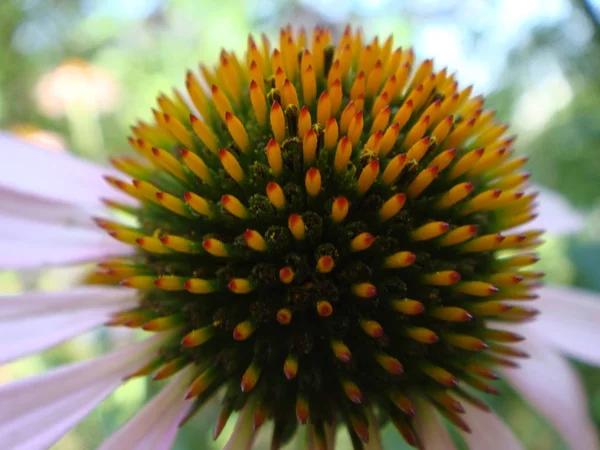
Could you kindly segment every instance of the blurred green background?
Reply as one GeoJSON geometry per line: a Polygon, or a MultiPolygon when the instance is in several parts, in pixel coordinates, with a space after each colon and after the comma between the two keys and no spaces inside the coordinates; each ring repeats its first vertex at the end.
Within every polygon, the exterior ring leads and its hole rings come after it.
{"type": "MultiPolygon", "coordinates": [[[[347,22],[362,26],[366,36],[394,34],[397,45],[414,45],[419,57],[435,57],[437,68],[445,66],[459,74],[460,85],[475,84],[475,92],[487,95],[487,105],[498,109],[499,118],[510,123],[519,137],[517,150],[530,156],[533,181],[556,191],[585,217],[586,227],[576,234],[549,238],[541,250],[543,257],[538,269],[548,272],[548,281],[600,290],[600,2],[581,0],[423,0],[418,2],[395,0],[309,1],[147,0],[1,0],[0,5],[0,126],[53,151],[72,151],[92,160],[105,161],[108,156],[128,151],[126,139],[134,119],[150,119],[156,96],[174,86],[182,89],[186,68],[196,69],[199,61],[214,63],[221,48],[243,52],[249,31],[276,36],[280,27],[290,22],[295,26],[329,25],[339,33],[347,22]]],[[[137,410],[157,388],[139,379],[120,389],[55,446],[58,450],[94,448],[137,410]]],[[[0,382],[31,375],[45,368],[105,351],[124,337],[100,331],[88,334],[40,355],[0,368],[0,382]]],[[[565,449],[555,432],[507,389],[505,396],[494,404],[530,449],[565,449]]],[[[0,273],[0,291],[13,292],[28,288],[59,289],[78,276],[73,270],[58,269],[23,274],[0,273]]],[[[218,449],[224,441],[212,442],[210,435],[216,404],[200,412],[178,437],[177,448],[218,449]]],[[[600,430],[600,370],[577,364],[586,386],[592,417],[600,430]]],[[[403,448],[394,431],[384,433],[385,448],[403,448]]]]}

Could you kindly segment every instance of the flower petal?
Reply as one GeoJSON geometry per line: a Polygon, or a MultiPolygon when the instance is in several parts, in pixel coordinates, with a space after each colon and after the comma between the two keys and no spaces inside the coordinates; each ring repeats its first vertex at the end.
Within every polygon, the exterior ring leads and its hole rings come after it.
{"type": "Polygon", "coordinates": [[[132,203],[131,199],[111,189],[101,176],[108,174],[115,174],[114,170],[95,165],[65,153],[50,152],[10,136],[4,133],[0,133],[0,150],[4,156],[0,165],[0,188],[2,188],[56,202],[84,207],[95,207],[100,205],[99,199],[104,196],[108,196],[132,203]]]}
{"type": "Polygon", "coordinates": [[[81,363],[62,367],[39,376],[0,386],[0,404],[11,406],[0,408],[0,442],[10,442],[12,448],[33,449],[49,448],[64,434],[81,420],[107,396],[123,382],[123,378],[151,360],[167,335],[162,333],[151,338],[105,356],[81,363]]]}
{"type": "Polygon", "coordinates": [[[528,402],[538,410],[558,431],[573,450],[594,450],[600,448],[594,426],[588,417],[586,401],[586,397],[577,374],[565,359],[556,352],[548,348],[542,337],[533,332],[529,331],[526,340],[520,345],[532,358],[520,361],[520,368],[503,370],[504,376],[528,402]]]}
{"type": "Polygon", "coordinates": [[[527,329],[533,330],[556,348],[569,355],[593,365],[600,365],[600,346],[596,345],[600,340],[600,293],[569,287],[547,286],[537,290],[540,298],[536,305],[542,313],[533,321],[520,328],[521,332],[527,336],[527,329]]]}
{"type": "Polygon", "coordinates": [[[254,403],[248,400],[240,412],[234,429],[227,443],[222,450],[250,450],[252,447],[256,433],[253,429],[253,421],[254,403]]]}
{"type": "Polygon", "coordinates": [[[0,364],[29,354],[39,352],[106,322],[112,313],[135,307],[138,303],[135,295],[129,288],[113,287],[97,287],[89,286],[74,289],[66,292],[54,293],[35,292],[12,296],[0,296],[0,364]]]}
{"type": "Polygon", "coordinates": [[[481,449],[490,450],[520,450],[523,448],[520,442],[506,424],[493,412],[485,412],[472,405],[467,402],[462,403],[466,413],[465,419],[472,431],[471,433],[461,432],[462,435],[469,449],[477,450],[481,449]]]}
{"type": "Polygon", "coordinates": [[[367,417],[369,425],[369,430],[368,428],[369,436],[369,442],[364,445],[364,450],[383,450],[380,433],[380,429],[379,424],[377,418],[371,409],[367,407],[367,417]]]}
{"type": "Polygon", "coordinates": [[[65,264],[85,262],[109,256],[125,255],[131,253],[132,247],[115,240],[100,230],[87,229],[74,227],[70,223],[60,224],[47,223],[0,215],[0,231],[2,235],[0,239],[0,268],[23,269],[37,267],[48,264],[65,264]]]}
{"type": "Polygon", "coordinates": [[[180,422],[187,412],[194,400],[184,400],[185,393],[194,374],[193,367],[192,364],[175,376],[173,380],[165,387],[138,413],[106,441],[98,450],[119,450],[123,449],[134,450],[165,450],[170,449],[176,437],[180,422]]]}
{"type": "Polygon", "coordinates": [[[416,404],[417,412],[415,423],[415,430],[419,438],[423,450],[454,450],[455,446],[446,428],[440,419],[438,414],[430,403],[426,401],[421,400],[416,404]]]}

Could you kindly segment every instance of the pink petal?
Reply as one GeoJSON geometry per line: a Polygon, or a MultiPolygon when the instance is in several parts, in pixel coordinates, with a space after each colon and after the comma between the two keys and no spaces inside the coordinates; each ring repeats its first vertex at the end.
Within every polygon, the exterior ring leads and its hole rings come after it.
{"type": "Polygon", "coordinates": [[[251,450],[256,434],[253,428],[253,420],[254,406],[253,402],[248,401],[239,413],[237,421],[233,431],[228,441],[223,450],[251,450]]]}
{"type": "Polygon", "coordinates": [[[107,256],[117,256],[126,255],[132,252],[133,248],[115,240],[99,229],[75,227],[69,223],[59,224],[47,223],[0,215],[0,268],[24,269],[53,264],[70,264],[97,260],[107,256]]]}
{"type": "Polygon", "coordinates": [[[520,361],[520,369],[504,369],[504,376],[528,402],[538,410],[558,431],[573,450],[594,450],[599,448],[595,427],[589,418],[586,397],[577,374],[565,359],[545,344],[544,338],[529,330],[527,334],[527,339],[519,346],[532,356],[531,358],[520,361]]]}
{"type": "Polygon", "coordinates": [[[106,441],[102,445],[99,450],[119,450],[123,449],[134,450],[166,450],[171,448],[179,430],[179,425],[194,400],[184,401],[186,391],[195,374],[193,365],[190,365],[175,376],[173,380],[164,388],[141,410],[106,441]]]}
{"type": "Polygon", "coordinates": [[[542,287],[539,291],[540,298],[536,305],[542,312],[536,319],[520,328],[521,332],[527,336],[527,330],[532,329],[556,348],[569,355],[593,365],[600,365],[600,319],[600,294],[580,289],[554,286],[542,287]]]}
{"type": "Polygon", "coordinates": [[[105,356],[77,364],[65,366],[38,376],[0,386],[0,428],[0,442],[10,443],[11,448],[30,449],[49,448],[63,435],[80,421],[107,396],[123,382],[123,378],[151,360],[167,335],[161,334],[105,356]]]}
{"type": "Polygon", "coordinates": [[[478,450],[522,450],[522,445],[507,425],[493,412],[485,412],[471,405],[467,402],[463,402],[462,404],[466,412],[465,420],[473,432],[469,433],[461,432],[462,435],[469,449],[478,450]]]}
{"type": "Polygon", "coordinates": [[[99,198],[106,196],[131,203],[131,199],[111,188],[101,176],[106,175],[115,175],[114,170],[95,165],[65,153],[50,152],[0,132],[0,151],[3,157],[0,167],[0,188],[64,204],[70,204],[85,207],[95,207],[100,206],[99,198]]]}
{"type": "Polygon", "coordinates": [[[118,287],[99,287],[87,286],[60,293],[45,293],[35,292],[12,296],[0,296],[0,364],[30,354],[39,352],[80,334],[106,322],[113,313],[135,307],[139,302],[130,289],[118,287]]]}
{"type": "Polygon", "coordinates": [[[454,450],[455,446],[446,428],[440,419],[438,414],[433,406],[429,402],[421,400],[416,404],[417,414],[415,422],[415,429],[422,445],[422,450],[454,450]]]}

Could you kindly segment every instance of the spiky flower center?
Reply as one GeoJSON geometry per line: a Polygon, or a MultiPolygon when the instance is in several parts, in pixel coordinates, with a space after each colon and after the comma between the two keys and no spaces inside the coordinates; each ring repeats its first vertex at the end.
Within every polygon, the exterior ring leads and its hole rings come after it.
{"type": "Polygon", "coordinates": [[[252,401],[256,429],[269,417],[275,422],[273,448],[278,448],[300,425],[309,422],[318,442],[326,449],[325,430],[341,421],[346,424],[356,449],[368,440],[373,411],[390,418],[411,445],[419,441],[412,427],[415,397],[429,400],[456,425],[466,430],[457,396],[483,406],[465,387],[495,394],[487,380],[497,378],[492,366],[513,364],[509,359],[523,354],[505,343],[521,340],[521,336],[487,327],[487,320],[521,321],[535,315],[535,311],[504,300],[527,300],[539,274],[521,269],[537,259],[519,250],[537,245],[540,232],[499,233],[530,221],[533,196],[519,190],[529,176],[518,171],[526,159],[512,157],[513,138],[504,138],[507,127],[493,120],[494,112],[483,109],[483,97],[471,97],[471,87],[461,90],[445,69],[435,73],[432,59],[415,65],[413,50],[393,49],[391,37],[381,45],[377,38],[363,46],[361,34],[347,29],[337,45],[332,45],[329,30],[316,28],[311,36],[282,29],[279,49],[272,50],[265,38],[260,49],[250,36],[244,62],[224,50],[216,68],[200,67],[204,81],[212,88],[208,92],[191,71],[185,83],[196,110],[191,110],[176,91],[174,97],[159,96],[154,124],[138,123],[130,144],[147,162],[124,158],[113,163],[134,179],[132,183],[108,178],[111,184],[141,201],[136,210],[109,201],[108,205],[134,215],[140,224],[133,229],[102,218],[97,222],[117,239],[137,247],[134,257],[105,261],[89,282],[122,284],[141,290],[140,308],[115,316],[113,323],[157,331],[171,330],[180,339],[164,345],[156,360],[138,372],[162,379],[191,364],[197,372],[187,394],[201,404],[224,386],[223,411],[214,431],[217,436],[231,413],[252,401]]]}

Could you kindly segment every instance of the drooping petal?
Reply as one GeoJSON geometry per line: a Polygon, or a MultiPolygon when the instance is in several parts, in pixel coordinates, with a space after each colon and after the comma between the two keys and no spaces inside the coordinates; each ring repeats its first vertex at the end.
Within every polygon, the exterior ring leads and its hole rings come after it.
{"type": "Polygon", "coordinates": [[[136,295],[129,288],[111,287],[83,286],[64,292],[53,293],[33,292],[20,295],[0,296],[0,364],[29,354],[39,352],[106,322],[112,313],[136,307],[137,303],[136,295]]]}
{"type": "Polygon", "coordinates": [[[228,441],[223,450],[250,450],[252,447],[256,433],[253,429],[253,417],[254,407],[253,402],[248,401],[240,412],[234,429],[228,441]]]}
{"type": "Polygon", "coordinates": [[[600,448],[594,426],[588,417],[586,401],[586,397],[577,374],[566,359],[546,345],[543,338],[534,332],[528,331],[527,340],[520,345],[524,350],[530,354],[531,358],[520,361],[520,369],[504,369],[504,376],[528,402],[538,410],[556,429],[562,436],[572,450],[596,450],[600,448]]]}
{"type": "Polygon", "coordinates": [[[464,401],[463,406],[466,412],[465,419],[472,431],[471,433],[461,432],[462,435],[469,449],[480,450],[478,449],[493,450],[520,450],[523,448],[520,442],[506,424],[493,412],[485,412],[472,405],[464,401]]]}
{"type": "Polygon", "coordinates": [[[131,202],[131,200],[110,188],[102,177],[107,174],[111,175],[116,174],[114,170],[92,164],[67,153],[50,152],[10,136],[4,133],[0,133],[0,151],[2,155],[2,162],[0,166],[0,188],[65,204],[77,205],[83,207],[93,207],[101,205],[99,199],[108,195],[119,200],[131,202]]]}
{"type": "Polygon", "coordinates": [[[434,407],[427,402],[422,400],[416,403],[417,410],[417,414],[415,422],[415,428],[422,446],[422,450],[454,450],[455,446],[451,438],[434,407]]]}
{"type": "Polygon", "coordinates": [[[61,224],[47,223],[0,215],[0,232],[2,236],[0,240],[0,268],[22,269],[42,266],[48,264],[64,264],[85,262],[98,259],[106,256],[125,255],[132,251],[132,247],[117,241],[101,231],[89,228],[74,227],[69,223],[61,224]]]}
{"type": "Polygon", "coordinates": [[[537,290],[540,298],[536,305],[542,312],[536,319],[522,327],[519,332],[527,336],[527,330],[532,329],[556,348],[569,355],[593,365],[600,365],[600,348],[597,344],[600,340],[600,294],[580,289],[554,286],[547,286],[537,290]]]}
{"type": "Polygon", "coordinates": [[[123,382],[123,378],[151,360],[160,345],[168,335],[161,333],[151,338],[102,357],[76,364],[62,367],[39,376],[26,379],[0,386],[0,404],[4,405],[0,410],[0,442],[9,443],[13,448],[32,449],[49,448],[64,434],[81,420],[107,396],[123,382]]]}
{"type": "Polygon", "coordinates": [[[367,407],[367,417],[369,424],[369,430],[368,428],[369,436],[369,442],[364,445],[364,450],[383,450],[383,448],[381,440],[379,424],[377,418],[371,409],[367,407]]]}
{"type": "Polygon", "coordinates": [[[139,412],[106,441],[102,445],[99,450],[119,450],[123,449],[136,450],[166,450],[170,448],[176,437],[180,422],[187,412],[194,400],[184,400],[185,394],[194,373],[193,366],[190,365],[175,376],[173,380],[165,387],[139,412]]]}
{"type": "Polygon", "coordinates": [[[528,223],[524,226],[517,228],[513,231],[523,230],[540,229],[544,229],[550,234],[555,235],[563,235],[577,232],[583,228],[585,224],[585,218],[582,213],[576,210],[558,193],[546,188],[535,186],[535,189],[539,194],[537,202],[539,204],[535,211],[537,216],[533,221],[528,223]]]}

